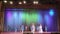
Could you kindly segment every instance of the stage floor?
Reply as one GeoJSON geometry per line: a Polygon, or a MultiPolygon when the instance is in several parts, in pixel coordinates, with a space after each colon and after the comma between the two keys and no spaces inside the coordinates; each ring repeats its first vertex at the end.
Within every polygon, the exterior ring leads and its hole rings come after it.
{"type": "Polygon", "coordinates": [[[29,32],[22,32],[24,33],[20,32],[1,32],[1,34],[51,34],[51,32],[41,32],[43,33],[39,32],[41,33],[37,32],[33,32],[35,33],[29,32]]]}

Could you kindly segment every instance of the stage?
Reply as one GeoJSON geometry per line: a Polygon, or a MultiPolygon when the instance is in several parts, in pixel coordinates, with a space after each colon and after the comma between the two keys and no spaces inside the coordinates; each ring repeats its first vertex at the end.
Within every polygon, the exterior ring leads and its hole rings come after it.
{"type": "Polygon", "coordinates": [[[37,32],[33,32],[35,33],[29,32],[1,32],[1,34],[51,34],[51,32],[41,32],[43,33],[39,32],[41,33],[37,32]]]}

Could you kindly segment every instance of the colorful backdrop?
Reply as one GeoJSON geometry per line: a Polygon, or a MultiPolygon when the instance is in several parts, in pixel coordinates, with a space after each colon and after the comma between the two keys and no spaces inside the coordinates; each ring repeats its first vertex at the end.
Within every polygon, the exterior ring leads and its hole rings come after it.
{"type": "Polygon", "coordinates": [[[52,31],[50,32],[55,31],[56,33],[57,29],[57,14],[55,10],[53,9],[45,9],[47,10],[43,9],[19,9],[21,8],[17,9],[19,8],[14,9],[16,8],[12,9],[8,9],[8,7],[5,11],[5,16],[4,14],[5,18],[4,21],[5,21],[4,25],[5,24],[4,26],[6,26],[5,29],[8,30],[6,29],[10,30],[21,29],[19,27],[21,26],[19,25],[26,24],[28,25],[32,23],[38,24],[42,24],[44,26],[42,27],[46,29],[47,27],[47,31],[52,31]]]}

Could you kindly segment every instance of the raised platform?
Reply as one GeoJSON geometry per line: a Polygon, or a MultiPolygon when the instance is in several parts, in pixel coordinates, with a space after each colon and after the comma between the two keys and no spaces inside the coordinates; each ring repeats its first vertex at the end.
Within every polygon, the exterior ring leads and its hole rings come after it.
{"type": "Polygon", "coordinates": [[[51,32],[41,32],[43,33],[39,32],[41,33],[37,32],[33,32],[35,33],[29,32],[1,32],[1,34],[51,34],[51,32]]]}

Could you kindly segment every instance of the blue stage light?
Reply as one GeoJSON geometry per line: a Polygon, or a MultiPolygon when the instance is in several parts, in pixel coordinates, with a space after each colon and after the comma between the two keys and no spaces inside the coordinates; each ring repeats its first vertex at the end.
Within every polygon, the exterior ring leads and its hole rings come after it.
{"type": "Polygon", "coordinates": [[[15,11],[13,16],[16,18],[19,17],[17,15],[17,11],[16,13],[15,11]]]}
{"type": "Polygon", "coordinates": [[[47,15],[45,15],[45,20],[48,24],[49,20],[49,16],[47,15]]]}
{"type": "Polygon", "coordinates": [[[38,15],[38,23],[41,23],[42,21],[42,17],[39,13],[38,15]]]}
{"type": "Polygon", "coordinates": [[[51,9],[49,13],[52,17],[54,15],[54,11],[52,10],[51,9]]]}

